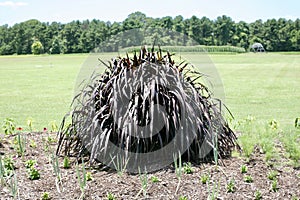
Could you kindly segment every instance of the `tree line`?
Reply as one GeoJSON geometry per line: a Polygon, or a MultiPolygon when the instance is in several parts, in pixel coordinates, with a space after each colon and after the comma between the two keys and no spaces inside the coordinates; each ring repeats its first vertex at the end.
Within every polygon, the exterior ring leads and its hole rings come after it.
{"type": "MultiPolygon", "coordinates": [[[[168,16],[160,18],[151,18],[140,12],[131,13],[123,22],[105,22],[97,19],[81,21],[77,20],[66,24],[55,22],[50,23],[46,22],[41,22],[34,19],[19,23],[12,26],[4,25],[0,26],[0,55],[43,53],[59,54],[60,53],[86,53],[91,51],[97,47],[101,42],[106,41],[111,38],[113,45],[118,43],[116,35],[121,32],[137,28],[150,30],[151,35],[156,33],[158,28],[180,33],[174,37],[166,34],[161,38],[166,44],[170,45],[173,41],[177,41],[176,44],[185,45],[189,45],[184,39],[180,38],[180,34],[184,35],[192,39],[201,45],[216,46],[230,45],[244,48],[249,51],[251,44],[258,42],[263,44],[267,51],[300,51],[300,19],[293,20],[289,20],[282,18],[278,19],[270,19],[265,21],[257,20],[252,23],[247,23],[243,21],[237,22],[233,21],[230,17],[223,15],[214,20],[205,17],[199,18],[196,16],[186,19],[179,15],[173,18],[168,16]]],[[[132,44],[130,37],[126,43],[132,44]]],[[[132,41],[136,38],[132,36],[132,41]]],[[[150,36],[149,40],[153,39],[150,36]]]]}

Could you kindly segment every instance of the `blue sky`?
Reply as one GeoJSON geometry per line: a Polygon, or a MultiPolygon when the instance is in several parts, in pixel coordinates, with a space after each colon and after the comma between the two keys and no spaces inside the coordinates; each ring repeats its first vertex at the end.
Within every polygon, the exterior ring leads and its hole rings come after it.
{"type": "Polygon", "coordinates": [[[300,0],[224,0],[137,0],[110,0],[106,1],[100,0],[53,0],[49,1],[37,0],[0,0],[0,25],[7,24],[12,25],[30,19],[37,19],[43,22],[50,22],[54,21],[66,23],[73,20],[98,19],[105,21],[123,21],[131,12],[140,11],[151,17],[176,16],[181,14],[184,18],[188,18],[194,15],[198,17],[206,16],[211,19],[215,19],[219,16],[224,15],[230,16],[235,21],[241,21],[252,22],[258,19],[267,20],[265,19],[275,18],[277,19],[281,17],[292,19],[300,18],[300,0]]]}

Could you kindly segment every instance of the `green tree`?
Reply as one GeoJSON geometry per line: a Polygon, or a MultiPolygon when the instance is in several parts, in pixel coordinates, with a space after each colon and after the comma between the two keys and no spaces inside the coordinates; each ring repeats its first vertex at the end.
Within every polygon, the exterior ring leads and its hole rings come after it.
{"type": "Polygon", "coordinates": [[[55,37],[53,40],[50,50],[50,53],[53,54],[58,54],[62,53],[60,40],[59,39],[58,37],[55,37]]]}
{"type": "Polygon", "coordinates": [[[146,21],[146,15],[144,13],[140,12],[135,12],[129,15],[128,16],[124,21],[122,24],[123,24],[123,30],[128,30],[136,28],[140,28],[144,26],[146,21]]]}
{"type": "Polygon", "coordinates": [[[216,22],[215,23],[215,30],[214,30],[217,40],[217,44],[220,45],[227,45],[231,43],[232,41],[232,37],[234,32],[233,31],[234,26],[234,21],[229,17],[225,15],[222,16],[217,18],[216,22]]]}
{"type": "Polygon", "coordinates": [[[32,45],[31,48],[31,50],[34,55],[38,55],[43,53],[44,49],[44,48],[41,42],[37,40],[35,40],[32,45]]]}

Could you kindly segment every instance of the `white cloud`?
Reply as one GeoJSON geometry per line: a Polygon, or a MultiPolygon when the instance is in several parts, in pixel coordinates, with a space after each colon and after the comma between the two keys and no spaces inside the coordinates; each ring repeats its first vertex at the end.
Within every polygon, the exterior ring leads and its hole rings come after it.
{"type": "Polygon", "coordinates": [[[26,6],[29,4],[25,2],[16,2],[10,1],[6,1],[4,2],[0,2],[0,6],[1,6],[5,7],[3,6],[10,7],[15,7],[26,6]]]}

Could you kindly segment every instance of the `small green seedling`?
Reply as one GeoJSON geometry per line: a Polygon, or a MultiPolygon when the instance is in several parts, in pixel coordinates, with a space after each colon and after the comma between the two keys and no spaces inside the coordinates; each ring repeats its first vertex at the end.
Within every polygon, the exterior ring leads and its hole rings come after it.
{"type": "Polygon", "coordinates": [[[262,199],[262,195],[260,191],[258,190],[256,190],[255,193],[255,200],[261,200],[262,199]]]}
{"type": "Polygon", "coordinates": [[[235,183],[234,179],[231,179],[227,185],[227,192],[230,193],[234,193],[236,188],[235,187],[235,183]]]}
{"type": "Polygon", "coordinates": [[[28,178],[31,180],[38,180],[40,178],[40,174],[37,168],[33,166],[29,168],[28,171],[28,178]]]}
{"type": "Polygon", "coordinates": [[[32,167],[34,167],[34,165],[38,162],[35,160],[30,160],[32,159],[28,160],[25,162],[25,167],[28,169],[32,167]]]}
{"type": "Polygon", "coordinates": [[[159,177],[153,176],[151,178],[151,182],[154,183],[156,183],[160,181],[158,178],[159,177]]]}
{"type": "Polygon", "coordinates": [[[30,145],[29,146],[33,148],[36,148],[37,146],[35,141],[34,140],[30,140],[30,145]]]}
{"type": "Polygon", "coordinates": [[[180,195],[179,200],[187,200],[189,199],[185,196],[181,196],[180,195]]]}
{"type": "Polygon", "coordinates": [[[183,169],[184,173],[188,174],[192,174],[193,172],[191,165],[191,164],[189,161],[188,163],[184,163],[184,165],[183,169]]]}
{"type": "Polygon", "coordinates": [[[246,165],[242,165],[241,168],[241,173],[247,173],[247,171],[248,169],[246,165]]]}
{"type": "Polygon", "coordinates": [[[208,182],[209,178],[210,177],[206,174],[203,174],[200,178],[200,180],[202,184],[206,184],[208,182]]]}
{"type": "Polygon", "coordinates": [[[6,170],[14,170],[15,168],[14,163],[12,157],[8,156],[4,157],[3,161],[4,167],[6,170]]]}
{"type": "Polygon", "coordinates": [[[58,127],[56,123],[56,121],[52,121],[50,122],[51,128],[51,132],[57,132],[58,131],[58,127]]]}
{"type": "Polygon", "coordinates": [[[19,196],[19,194],[18,182],[16,174],[13,170],[12,174],[12,178],[11,176],[9,183],[9,187],[11,194],[14,200],[15,199],[21,199],[17,196],[19,196]]]}
{"type": "Polygon", "coordinates": [[[14,146],[14,148],[18,154],[18,155],[23,157],[26,150],[26,137],[25,135],[21,135],[21,134],[22,133],[18,132],[16,137],[14,137],[14,142],[13,140],[14,146]]]}
{"type": "Polygon", "coordinates": [[[271,191],[276,192],[280,189],[278,187],[278,183],[277,179],[274,179],[272,182],[271,187],[271,191]]]}
{"type": "Polygon", "coordinates": [[[27,121],[27,125],[29,128],[30,132],[33,132],[33,119],[28,119],[27,121]]]}
{"type": "Polygon", "coordinates": [[[269,172],[267,176],[269,180],[275,180],[278,174],[278,172],[273,170],[269,172]]]}
{"type": "Polygon", "coordinates": [[[50,200],[51,199],[49,193],[48,192],[44,192],[41,196],[41,200],[50,200]]]}
{"type": "Polygon", "coordinates": [[[64,157],[63,164],[63,168],[65,169],[69,169],[70,167],[70,161],[68,157],[66,157],[68,156],[64,157]]]}
{"type": "Polygon", "coordinates": [[[87,172],[86,175],[86,180],[89,181],[93,180],[91,172],[87,172]]]}
{"type": "Polygon", "coordinates": [[[244,176],[244,181],[248,183],[252,183],[253,181],[253,179],[251,175],[248,175],[244,176]]]}
{"type": "Polygon", "coordinates": [[[107,195],[107,199],[110,200],[116,200],[115,196],[111,193],[109,192],[107,195]]]}
{"type": "Polygon", "coordinates": [[[60,171],[58,159],[56,155],[52,154],[52,159],[51,157],[52,161],[52,164],[53,170],[58,181],[61,181],[61,173],[60,171]]]}
{"type": "Polygon", "coordinates": [[[77,163],[76,168],[77,179],[80,187],[81,193],[80,199],[84,199],[86,186],[87,179],[86,175],[85,164],[83,158],[82,160],[82,177],[80,174],[79,163],[77,163]]]}
{"type": "Polygon", "coordinates": [[[142,186],[141,191],[142,191],[145,198],[147,197],[148,180],[148,176],[146,172],[142,174],[139,168],[139,176],[141,183],[142,186]]]}

